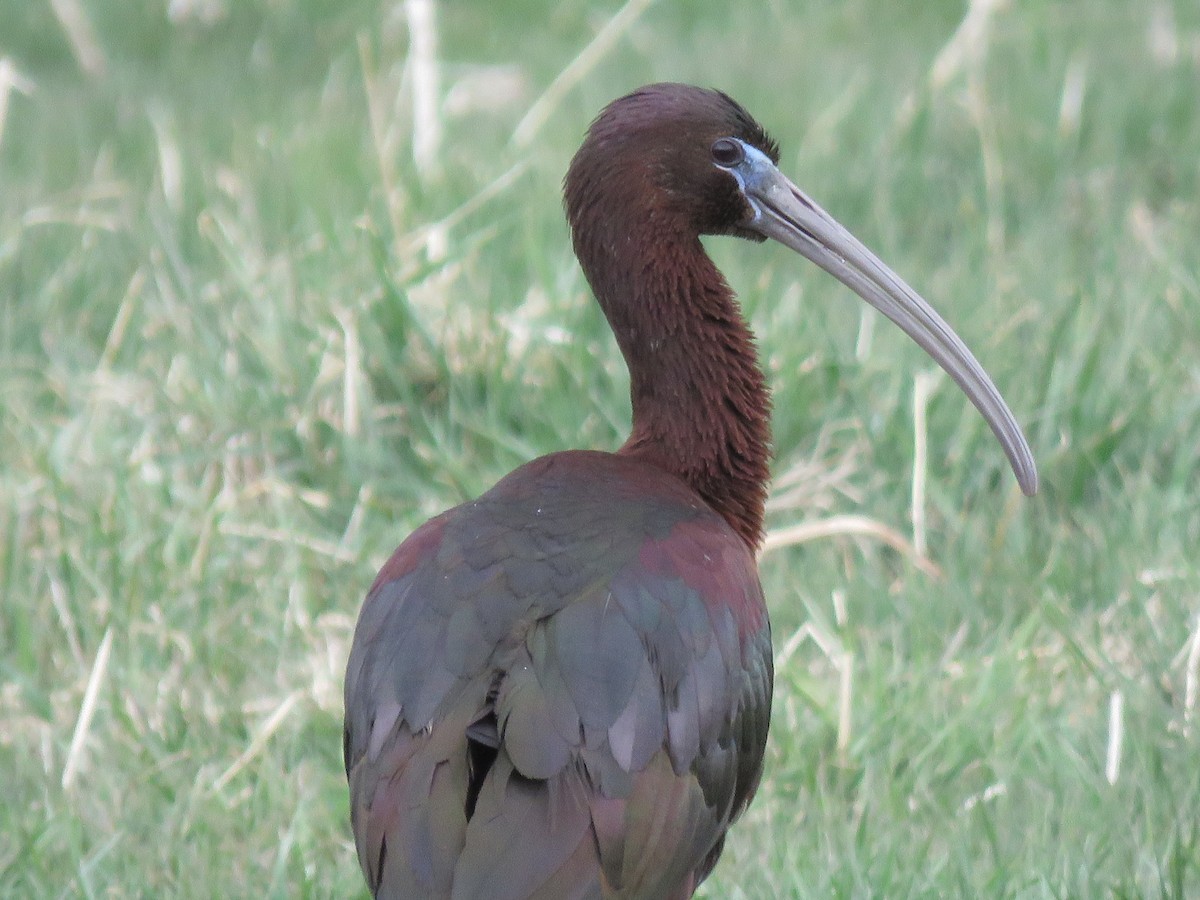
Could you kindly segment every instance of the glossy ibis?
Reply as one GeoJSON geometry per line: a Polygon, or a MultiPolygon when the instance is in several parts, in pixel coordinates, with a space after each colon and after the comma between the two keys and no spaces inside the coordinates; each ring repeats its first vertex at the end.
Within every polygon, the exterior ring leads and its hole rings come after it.
{"type": "Polygon", "coordinates": [[[700,235],[729,234],[757,241],[772,237],[821,266],[894,321],[951,374],[993,428],[1026,494],[1037,490],[1035,466],[1021,431],[990,379],[949,326],[896,275],[777,170],[778,147],[744,109],[723,93],[673,83],[645,87],[610,104],[593,123],[565,178],[565,201],[576,253],[631,371],[632,434],[616,453],[573,450],[541,457],[515,470],[482,496],[427,521],[396,550],[370,588],[357,625],[345,680],[345,758],[359,861],[373,894],[382,898],[688,898],[718,860],[727,828],[746,808],[759,784],[772,695],[772,650],[754,552],[762,536],[769,457],[769,397],[751,335],[729,287],[703,249],[700,235]]]}

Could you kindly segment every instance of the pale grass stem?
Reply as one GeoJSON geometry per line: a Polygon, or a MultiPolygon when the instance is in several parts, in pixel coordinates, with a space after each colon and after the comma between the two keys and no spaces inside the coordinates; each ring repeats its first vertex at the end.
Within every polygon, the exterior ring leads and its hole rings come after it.
{"type": "Polygon", "coordinates": [[[219,526],[220,533],[230,536],[268,541],[287,546],[298,546],[341,563],[350,563],[359,561],[358,555],[343,548],[334,542],[280,529],[271,528],[252,523],[222,522],[219,526]]]}
{"type": "Polygon", "coordinates": [[[270,739],[284,722],[302,697],[301,691],[293,691],[282,701],[260,727],[244,751],[213,783],[210,789],[211,793],[218,793],[225,787],[251,762],[261,753],[270,739]]]}
{"type": "MultiPolygon", "coordinates": [[[[402,251],[406,251],[418,246],[433,248],[444,245],[445,236],[448,232],[490,201],[503,194],[530,165],[527,158],[512,166],[441,219],[415,229],[403,243],[402,251]]],[[[428,255],[432,258],[437,258],[431,249],[428,255]]]]}
{"type": "Polygon", "coordinates": [[[1110,785],[1115,785],[1119,777],[1121,764],[1124,727],[1123,722],[1123,715],[1124,697],[1121,691],[1117,690],[1110,693],[1107,751],[1106,758],[1105,777],[1110,785]]]}
{"type": "MultiPolygon", "coordinates": [[[[843,766],[848,763],[848,751],[851,738],[852,722],[854,659],[853,652],[847,648],[844,640],[839,640],[839,652],[834,661],[839,673],[838,708],[838,720],[836,744],[839,759],[843,766]]],[[[831,592],[831,599],[835,622],[844,636],[848,625],[848,610],[845,590],[836,589],[831,592]]]]}
{"type": "Polygon", "coordinates": [[[539,98],[534,102],[515,128],[512,138],[512,144],[520,150],[529,146],[553,113],[565,95],[593,69],[615,45],[617,41],[655,0],[628,0],[600,30],[595,36],[559,73],[539,98]]]}
{"type": "Polygon", "coordinates": [[[966,96],[968,111],[978,134],[987,212],[986,227],[987,243],[992,257],[997,258],[1002,254],[1006,239],[1003,211],[1004,195],[1004,180],[999,138],[991,113],[992,107],[986,94],[985,86],[986,80],[982,71],[983,65],[982,60],[968,71],[966,96]]]}
{"type": "Polygon", "coordinates": [[[835,622],[840,629],[845,629],[848,624],[848,609],[846,601],[846,594],[844,590],[838,589],[831,592],[831,599],[834,611],[835,622]]]}
{"type": "Polygon", "coordinates": [[[824,656],[831,660],[841,651],[837,649],[837,642],[812,622],[805,622],[796,629],[774,657],[774,667],[777,672],[784,669],[794,654],[806,640],[812,640],[818,647],[824,656]]]}
{"type": "Polygon", "coordinates": [[[167,113],[160,109],[151,108],[150,119],[152,124],[158,150],[160,186],[165,200],[172,213],[178,215],[182,212],[184,187],[182,153],[171,122],[167,113]]]}
{"type": "Polygon", "coordinates": [[[925,508],[928,459],[927,407],[936,382],[936,373],[930,371],[918,372],[914,381],[913,397],[914,453],[911,494],[911,518],[913,529],[913,549],[919,557],[927,557],[928,549],[925,508]]]}
{"type": "MultiPolygon", "coordinates": [[[[784,669],[801,645],[807,640],[811,640],[838,673],[837,722],[836,745],[839,764],[846,765],[852,736],[853,710],[854,653],[848,649],[840,636],[830,635],[813,622],[806,622],[796,629],[774,657],[774,668],[778,673],[784,669]]],[[[832,592],[835,622],[844,631],[848,624],[846,597],[843,591],[837,590],[832,592]]]]}
{"type": "Polygon", "coordinates": [[[67,600],[66,590],[61,580],[56,577],[50,577],[48,586],[52,605],[59,619],[61,627],[67,640],[68,647],[77,666],[82,670],[85,665],[85,657],[77,636],[78,627],[67,600]]]}
{"type": "Polygon", "coordinates": [[[391,153],[388,146],[386,116],[377,77],[374,56],[367,35],[360,33],[358,37],[358,49],[367,103],[367,110],[375,159],[378,168],[393,238],[398,239],[401,233],[401,213],[402,201],[391,153]]]}
{"type": "Polygon", "coordinates": [[[864,306],[859,311],[860,321],[855,344],[855,358],[857,362],[863,363],[871,356],[875,326],[878,316],[874,310],[864,306]]]}
{"type": "Polygon", "coordinates": [[[69,791],[73,786],[81,764],[84,750],[96,709],[98,694],[108,668],[112,643],[112,629],[110,625],[106,630],[98,650],[89,675],[79,713],[76,722],[63,770],[61,782],[64,791],[69,791]]]}
{"type": "Polygon", "coordinates": [[[764,540],[760,552],[760,558],[777,549],[831,537],[846,536],[871,538],[882,542],[910,560],[920,570],[935,578],[941,578],[943,574],[941,569],[928,557],[916,551],[913,545],[897,530],[868,517],[859,515],[837,515],[814,521],[801,523],[769,531],[764,540]]]}
{"type": "Polygon", "coordinates": [[[989,786],[979,793],[969,796],[964,802],[962,808],[963,812],[968,812],[973,809],[981,803],[985,803],[1007,794],[1007,785],[1003,782],[997,782],[989,786]]]}
{"type": "Polygon", "coordinates": [[[1185,725],[1189,732],[1195,720],[1197,704],[1200,699],[1200,617],[1197,617],[1196,627],[1191,637],[1186,659],[1185,678],[1185,707],[1184,711],[1185,725]]]}
{"type": "Polygon", "coordinates": [[[339,550],[348,553],[352,552],[350,548],[358,543],[367,514],[367,510],[374,496],[373,490],[369,484],[363,484],[360,488],[354,506],[351,511],[339,542],[339,550]]]}
{"type": "Polygon", "coordinates": [[[1064,76],[1060,104],[1058,122],[1058,133],[1061,138],[1072,138],[1078,135],[1082,116],[1083,101],[1086,93],[1087,77],[1087,59],[1082,53],[1077,53],[1071,59],[1064,76]]]}
{"type": "Polygon", "coordinates": [[[410,38],[409,66],[411,71],[413,104],[413,132],[412,139],[413,157],[419,174],[427,180],[437,175],[440,168],[440,157],[443,129],[440,113],[440,73],[437,53],[436,0],[406,0],[404,7],[410,38]]]}
{"type": "Polygon", "coordinates": [[[936,90],[943,88],[960,73],[977,64],[985,54],[994,14],[1006,4],[1008,0],[971,0],[966,13],[952,36],[943,46],[932,63],[929,73],[929,84],[936,90]]]}
{"type": "Polygon", "coordinates": [[[365,379],[362,364],[362,357],[357,325],[353,313],[347,310],[339,310],[334,312],[344,337],[343,409],[342,423],[343,431],[347,436],[356,437],[361,434],[361,403],[360,399],[361,387],[365,379]]]}
{"type": "Polygon", "coordinates": [[[844,766],[848,763],[848,754],[852,733],[853,676],[854,670],[854,658],[851,652],[844,650],[835,661],[839,674],[838,707],[838,719],[836,745],[839,762],[844,766]]]}
{"type": "Polygon", "coordinates": [[[985,71],[990,38],[996,14],[1007,5],[1008,0],[971,0],[967,12],[956,31],[938,54],[930,68],[929,81],[932,90],[941,90],[961,73],[965,76],[965,106],[978,135],[983,170],[987,217],[986,231],[989,249],[994,257],[1003,250],[1005,236],[1002,208],[1003,179],[998,137],[990,115],[988,99],[985,90],[985,71]]]}
{"type": "Polygon", "coordinates": [[[51,0],[51,5],[55,15],[63,29],[78,64],[85,73],[95,78],[105,77],[107,70],[107,63],[93,27],[81,0],[51,0]]]}
{"type": "Polygon", "coordinates": [[[131,319],[147,282],[147,276],[144,267],[139,267],[132,275],[111,326],[97,367],[98,372],[111,368],[114,361],[125,339],[131,319]]]}
{"type": "Polygon", "coordinates": [[[2,144],[5,124],[7,116],[8,100],[13,91],[28,95],[34,91],[34,83],[23,75],[9,57],[2,57],[0,61],[0,144],[2,144]]]}

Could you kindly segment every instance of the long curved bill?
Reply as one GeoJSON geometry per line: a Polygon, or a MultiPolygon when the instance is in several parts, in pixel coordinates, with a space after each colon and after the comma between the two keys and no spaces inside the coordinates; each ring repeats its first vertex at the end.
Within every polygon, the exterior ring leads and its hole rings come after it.
{"type": "Polygon", "coordinates": [[[758,215],[746,227],[786,245],[827,271],[898,325],[951,376],[987,421],[1007,456],[1023,493],[1032,497],[1039,487],[1036,465],[1024,434],[990,377],[950,326],[907,284],[775,167],[769,158],[751,146],[743,144],[746,156],[738,166],[729,168],[741,184],[746,197],[758,215]]]}

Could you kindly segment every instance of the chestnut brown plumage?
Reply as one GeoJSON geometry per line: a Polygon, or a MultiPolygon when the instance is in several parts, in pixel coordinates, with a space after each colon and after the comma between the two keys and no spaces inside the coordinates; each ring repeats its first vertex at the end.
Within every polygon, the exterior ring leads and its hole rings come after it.
{"type": "Polygon", "coordinates": [[[777,170],[778,149],[746,111],[722,92],[660,83],[615,101],[595,120],[564,181],[566,206],[577,256],[630,369],[633,424],[629,439],[614,453],[566,450],[521,466],[480,498],[436,516],[400,545],[369,591],[356,629],[346,677],[345,757],[358,857],[371,890],[378,898],[688,898],[717,862],[728,828],[749,804],[759,783],[770,712],[772,661],[768,619],[755,564],[769,471],[769,397],[752,338],[729,287],[700,244],[702,233],[778,240],[828,270],[897,323],[949,371],[993,427],[1026,493],[1036,491],[1036,472],[1025,440],[996,389],[965,346],[927,304],[777,170]]]}

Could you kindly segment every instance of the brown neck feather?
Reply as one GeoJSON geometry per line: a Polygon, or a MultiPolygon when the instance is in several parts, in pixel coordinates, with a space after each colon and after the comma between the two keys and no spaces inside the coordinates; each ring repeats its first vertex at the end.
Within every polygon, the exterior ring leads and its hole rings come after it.
{"type": "Polygon", "coordinates": [[[761,543],[770,458],[770,399],[752,337],[729,286],[705,252],[698,237],[682,229],[673,233],[659,225],[626,235],[624,240],[609,242],[601,265],[596,245],[577,246],[585,272],[612,327],[631,373],[632,433],[619,453],[645,459],[683,479],[723,516],[752,549],[761,543]]]}

